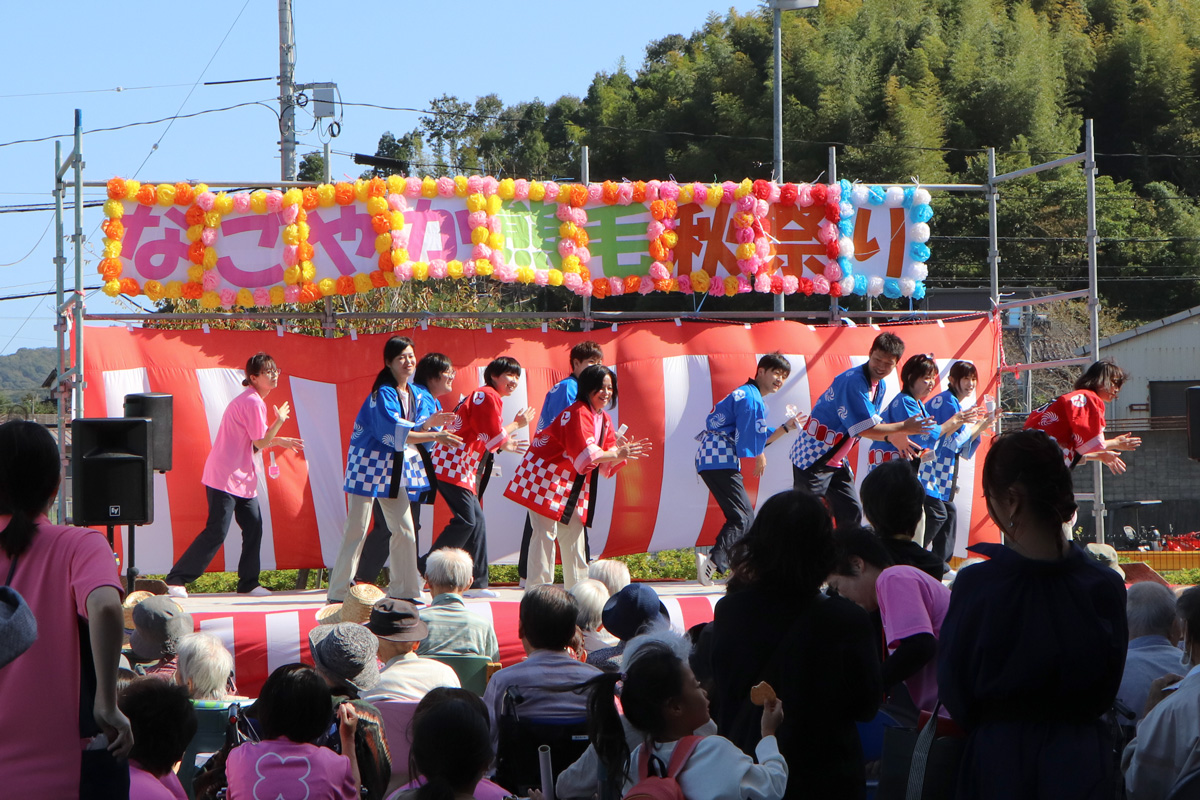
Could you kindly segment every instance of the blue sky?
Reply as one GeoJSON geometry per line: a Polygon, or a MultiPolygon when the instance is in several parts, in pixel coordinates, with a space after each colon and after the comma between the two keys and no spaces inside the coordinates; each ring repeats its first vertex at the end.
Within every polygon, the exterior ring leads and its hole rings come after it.
{"type": "MultiPolygon", "coordinates": [[[[506,103],[584,93],[596,71],[614,72],[623,58],[631,71],[638,69],[647,43],[673,33],[690,34],[712,13],[747,12],[760,5],[754,0],[654,0],[609,0],[594,4],[524,0],[506,4],[466,0],[433,4],[294,1],[297,82],[336,81],[343,101],[421,108],[444,92],[472,102],[477,96],[496,92],[506,103]]],[[[23,4],[9,14],[5,78],[0,87],[0,143],[59,135],[69,152],[74,108],[82,109],[84,131],[259,101],[277,109],[278,6],[269,0],[210,0],[204,3],[57,1],[23,4]],[[202,83],[266,77],[272,81],[215,86],[202,83]]],[[[277,119],[267,107],[253,105],[166,123],[84,135],[85,180],[102,181],[116,175],[158,182],[185,180],[271,181],[280,175],[277,119]]],[[[32,293],[54,289],[53,211],[0,214],[0,296],[32,293]]],[[[0,145],[0,207],[52,201],[54,142],[0,145]]],[[[24,347],[54,346],[53,297],[0,301],[0,356],[24,347]]],[[[334,150],[373,153],[381,132],[401,134],[417,125],[419,114],[346,107],[334,150]]],[[[97,286],[100,209],[85,212],[85,285],[97,286]]],[[[301,154],[322,146],[304,111],[297,118],[301,154]]],[[[88,296],[88,309],[96,313],[134,310],[97,293],[88,296]]],[[[362,172],[348,156],[332,157],[334,179],[362,172]]],[[[84,199],[101,199],[103,189],[90,189],[84,199]]]]}

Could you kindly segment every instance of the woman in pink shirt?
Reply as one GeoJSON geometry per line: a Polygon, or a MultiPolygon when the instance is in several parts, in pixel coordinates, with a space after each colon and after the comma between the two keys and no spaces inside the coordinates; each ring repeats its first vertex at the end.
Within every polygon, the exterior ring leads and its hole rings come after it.
{"type": "MultiPolygon", "coordinates": [[[[326,798],[330,800],[357,800],[361,784],[356,760],[312,743],[329,729],[333,721],[328,686],[314,668],[302,664],[291,664],[277,668],[265,682],[255,706],[264,737],[261,742],[245,743],[230,751],[226,767],[230,800],[276,800],[280,798],[326,798]]],[[[337,708],[342,752],[353,753],[357,717],[349,702],[337,708]]]]}
{"type": "Polygon", "coordinates": [[[274,407],[275,419],[269,428],[266,423],[267,408],[265,398],[278,384],[280,372],[271,356],[261,351],[247,361],[243,386],[248,387],[226,408],[202,475],[202,481],[206,488],[208,515],[206,526],[172,568],[166,579],[169,594],[174,597],[188,597],[184,585],[198,578],[206,570],[227,536],[231,521],[236,520],[242,532],[242,545],[239,563],[237,592],[262,596],[269,592],[259,584],[262,519],[257,500],[258,485],[257,452],[276,445],[295,451],[303,449],[299,438],[278,437],[277,433],[290,416],[289,402],[274,407]]]}
{"type": "Polygon", "coordinates": [[[103,752],[125,758],[134,744],[129,722],[116,705],[116,679],[124,626],[119,578],[112,552],[103,535],[94,530],[49,524],[45,514],[58,491],[61,463],[56,441],[44,427],[32,422],[14,421],[0,425],[0,579],[23,597],[37,620],[37,639],[0,671],[0,795],[7,797],[77,798],[86,754],[88,765],[116,771],[120,766],[103,752]],[[90,718],[81,719],[80,706],[93,709],[90,718]],[[81,653],[81,640],[89,645],[90,652],[81,653]]]}

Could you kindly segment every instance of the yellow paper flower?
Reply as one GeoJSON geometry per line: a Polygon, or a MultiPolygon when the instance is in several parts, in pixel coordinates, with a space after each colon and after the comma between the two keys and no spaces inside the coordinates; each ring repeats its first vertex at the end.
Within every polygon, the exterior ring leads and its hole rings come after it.
{"type": "Polygon", "coordinates": [[[694,291],[698,293],[706,293],[710,286],[710,276],[705,270],[697,270],[690,273],[691,282],[694,291]]]}
{"type": "Polygon", "coordinates": [[[503,205],[503,200],[497,195],[493,195],[487,198],[487,213],[493,217],[501,212],[503,205]]]}
{"type": "Polygon", "coordinates": [[[488,228],[481,226],[472,230],[471,237],[472,244],[477,245],[486,243],[489,236],[488,228]]]}
{"type": "Polygon", "coordinates": [[[373,287],[371,280],[367,273],[356,273],[353,278],[356,292],[359,293],[365,293],[371,291],[373,287]]]}
{"type": "Polygon", "coordinates": [[[395,275],[393,271],[384,271],[384,276],[386,283],[387,287],[396,287],[399,282],[395,275]]]}
{"type": "Polygon", "coordinates": [[[204,183],[199,183],[194,186],[194,194],[198,195],[205,192],[209,191],[209,186],[204,183]]]}
{"type": "Polygon", "coordinates": [[[385,197],[369,197],[367,201],[367,211],[369,215],[374,216],[385,213],[388,209],[387,201],[385,197]]]}
{"type": "Polygon", "coordinates": [[[672,249],[678,244],[678,234],[672,230],[665,230],[661,237],[663,243],[668,249],[672,249]]]}
{"type": "Polygon", "coordinates": [[[311,261],[303,261],[300,265],[303,282],[308,283],[312,282],[315,278],[315,267],[311,261]]]}
{"type": "Polygon", "coordinates": [[[301,204],[303,199],[303,194],[301,190],[297,188],[292,188],[284,192],[282,203],[283,207],[301,204]]]}
{"type": "Polygon", "coordinates": [[[189,282],[198,283],[202,283],[204,272],[203,266],[192,264],[187,271],[189,282]]]}
{"type": "Polygon", "coordinates": [[[332,207],[335,203],[335,187],[331,184],[320,184],[317,188],[318,202],[321,207],[332,207]]]}
{"type": "Polygon", "coordinates": [[[250,198],[250,208],[254,213],[261,214],[266,212],[266,192],[260,189],[251,193],[250,198]]]}
{"type": "Polygon", "coordinates": [[[413,262],[413,279],[420,281],[424,281],[428,279],[429,275],[429,268],[427,263],[422,261],[413,262]]]}
{"type": "Polygon", "coordinates": [[[156,195],[156,200],[159,205],[166,206],[170,206],[174,204],[175,196],[175,186],[172,184],[161,184],[157,186],[156,195]]]}
{"type": "Polygon", "coordinates": [[[235,303],[238,307],[248,308],[254,306],[253,295],[251,290],[247,288],[241,288],[237,293],[235,303]]]}
{"type": "Polygon", "coordinates": [[[410,260],[408,251],[404,248],[399,248],[392,251],[392,261],[394,266],[398,266],[410,260]]]}
{"type": "Polygon", "coordinates": [[[120,293],[120,280],[112,280],[105,283],[103,287],[103,293],[110,297],[117,297],[120,293]]]}
{"type": "Polygon", "coordinates": [[[214,309],[220,306],[220,298],[218,293],[214,291],[207,291],[202,294],[200,300],[201,307],[205,309],[214,309]]]}
{"type": "Polygon", "coordinates": [[[475,263],[476,265],[476,274],[480,276],[491,276],[493,272],[492,264],[486,259],[476,259],[475,263]]]}
{"type": "Polygon", "coordinates": [[[739,244],[736,250],[736,258],[739,260],[745,260],[755,256],[755,245],[752,243],[739,244]]]}
{"type": "Polygon", "coordinates": [[[486,204],[486,199],[483,194],[479,193],[468,195],[467,200],[467,210],[472,213],[485,210],[486,204]]]}
{"type": "Polygon", "coordinates": [[[463,265],[461,261],[456,260],[452,260],[447,263],[447,273],[450,278],[461,279],[463,275],[463,265]]]}
{"type": "Polygon", "coordinates": [[[110,199],[105,202],[103,207],[105,216],[112,219],[121,219],[124,213],[122,201],[110,199]]]}
{"type": "Polygon", "coordinates": [[[517,279],[520,283],[529,284],[535,280],[535,272],[533,268],[528,266],[522,266],[517,268],[517,279]]]}
{"type": "Polygon", "coordinates": [[[203,226],[208,228],[212,228],[216,229],[220,227],[221,221],[221,214],[214,210],[206,213],[205,212],[203,226]]]}
{"type": "Polygon", "coordinates": [[[563,222],[559,227],[559,233],[561,238],[566,239],[573,239],[577,229],[573,222],[563,222]]]}
{"type": "Polygon", "coordinates": [[[218,259],[216,250],[212,247],[206,247],[204,253],[202,265],[206,269],[211,269],[215,268],[218,259]]]}
{"type": "Polygon", "coordinates": [[[297,265],[285,269],[283,274],[284,282],[289,285],[294,285],[299,282],[301,275],[301,268],[297,265]]]}
{"type": "Polygon", "coordinates": [[[545,198],[545,185],[538,181],[531,181],[529,188],[529,197],[531,201],[540,202],[545,198]]]}
{"type": "Polygon", "coordinates": [[[421,196],[427,198],[434,198],[438,195],[436,182],[432,177],[427,176],[422,180],[421,189],[421,196]]]}
{"type": "Polygon", "coordinates": [[[279,286],[274,286],[269,291],[271,305],[282,305],[285,301],[285,293],[283,288],[279,286]]]}
{"type": "Polygon", "coordinates": [[[712,207],[716,207],[720,204],[723,194],[723,188],[721,184],[714,183],[709,185],[705,201],[705,205],[712,207]]]}
{"type": "Polygon", "coordinates": [[[504,235],[498,232],[489,234],[487,242],[488,246],[494,250],[502,249],[506,241],[504,235]]]}
{"type": "Polygon", "coordinates": [[[365,203],[369,196],[369,182],[359,177],[354,184],[354,189],[355,199],[361,203],[365,203]]]}
{"type": "Polygon", "coordinates": [[[749,178],[745,178],[737,187],[734,194],[736,199],[740,199],[750,194],[753,186],[752,182],[749,178]]]}
{"type": "Polygon", "coordinates": [[[316,285],[323,296],[330,296],[336,294],[336,282],[331,278],[324,278],[316,285]]]}
{"type": "Polygon", "coordinates": [[[143,291],[148,298],[153,302],[157,302],[163,298],[164,294],[164,287],[159,281],[151,280],[145,283],[143,287],[143,291]]]}
{"type": "Polygon", "coordinates": [[[739,282],[735,276],[730,275],[725,278],[724,281],[726,295],[733,296],[737,294],[739,282]]]}
{"type": "Polygon", "coordinates": [[[103,258],[117,258],[120,256],[122,249],[121,242],[103,238],[103,258]]]}
{"type": "Polygon", "coordinates": [[[394,230],[402,230],[405,224],[405,217],[402,211],[392,211],[389,216],[391,229],[394,230]]]}
{"type": "Polygon", "coordinates": [[[581,263],[579,257],[574,255],[566,256],[562,261],[562,272],[569,273],[575,274],[580,272],[581,263]]]}
{"type": "Polygon", "coordinates": [[[513,200],[515,196],[515,181],[511,178],[505,178],[498,183],[497,193],[500,198],[507,201],[513,200]]]}
{"type": "Polygon", "coordinates": [[[299,234],[298,227],[295,223],[284,227],[281,236],[285,245],[296,245],[299,241],[299,234]]]}
{"type": "Polygon", "coordinates": [[[307,241],[310,234],[310,226],[305,222],[302,221],[297,223],[298,235],[301,242],[307,241]]]}
{"type": "Polygon", "coordinates": [[[141,187],[141,183],[134,179],[125,179],[125,197],[133,199],[141,187]]]}
{"type": "Polygon", "coordinates": [[[403,177],[394,174],[388,176],[386,179],[386,186],[389,194],[402,194],[405,187],[405,181],[403,177]]]}
{"type": "Polygon", "coordinates": [[[466,197],[468,193],[468,180],[466,176],[458,175],[454,177],[456,197],[466,197]]]}
{"type": "Polygon", "coordinates": [[[226,215],[232,212],[234,207],[234,202],[232,196],[225,192],[221,192],[216,195],[214,202],[213,210],[222,216],[226,215]]]}
{"type": "Polygon", "coordinates": [[[691,183],[680,185],[679,196],[677,202],[677,204],[681,206],[693,202],[694,198],[694,187],[691,183]]]}
{"type": "Polygon", "coordinates": [[[557,269],[552,268],[548,270],[548,284],[552,286],[558,286],[562,285],[563,279],[563,272],[557,269]]]}
{"type": "Polygon", "coordinates": [[[170,299],[180,299],[182,296],[182,282],[176,280],[168,282],[165,287],[165,296],[170,299]]]}
{"type": "Polygon", "coordinates": [[[392,242],[390,233],[378,234],[375,241],[375,249],[377,253],[382,254],[388,252],[391,248],[391,242],[392,242]]]}

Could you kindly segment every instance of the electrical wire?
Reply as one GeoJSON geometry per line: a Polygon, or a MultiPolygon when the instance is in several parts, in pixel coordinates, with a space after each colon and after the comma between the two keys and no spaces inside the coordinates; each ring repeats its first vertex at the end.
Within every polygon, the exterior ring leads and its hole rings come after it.
{"type": "Polygon", "coordinates": [[[54,221],[52,217],[48,222],[40,237],[32,248],[25,255],[13,262],[7,263],[0,263],[0,267],[11,267],[21,263],[28,258],[34,253],[45,237],[54,221]]]}

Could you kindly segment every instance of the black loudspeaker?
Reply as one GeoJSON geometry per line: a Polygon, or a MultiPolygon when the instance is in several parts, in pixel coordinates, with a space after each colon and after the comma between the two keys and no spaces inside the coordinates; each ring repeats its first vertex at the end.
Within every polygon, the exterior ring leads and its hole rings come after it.
{"type": "Polygon", "coordinates": [[[103,525],[145,525],[153,522],[153,474],[150,462],[151,438],[151,420],[146,418],[81,418],[72,421],[72,468],[73,524],[80,526],[103,525]]]}
{"type": "Polygon", "coordinates": [[[1194,386],[1185,389],[1185,398],[1188,441],[1188,455],[1190,459],[1200,461],[1200,386],[1194,386]]]}
{"type": "Polygon", "coordinates": [[[124,402],[124,417],[129,418],[148,418],[152,421],[150,427],[151,447],[150,461],[152,470],[164,473],[172,469],[173,436],[173,395],[160,393],[126,394],[124,402]]]}

